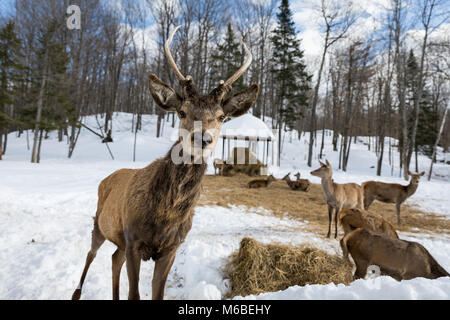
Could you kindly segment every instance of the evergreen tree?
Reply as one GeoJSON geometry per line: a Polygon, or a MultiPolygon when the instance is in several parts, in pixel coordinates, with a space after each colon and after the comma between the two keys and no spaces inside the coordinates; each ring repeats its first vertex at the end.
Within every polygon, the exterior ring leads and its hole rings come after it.
{"type": "Polygon", "coordinates": [[[37,131],[35,133],[32,162],[39,162],[39,155],[44,131],[47,132],[58,129],[62,130],[67,128],[71,124],[76,123],[75,108],[71,100],[67,70],[69,61],[65,43],[59,36],[58,29],[58,25],[56,21],[51,21],[42,31],[39,41],[40,47],[37,53],[37,64],[38,74],[33,84],[32,92],[33,102],[30,106],[21,110],[21,120],[26,123],[33,124],[36,130],[39,130],[39,141],[37,141],[37,131]],[[37,146],[37,158],[33,155],[37,146]],[[36,116],[39,114],[39,105],[40,107],[40,117],[36,116]]]}
{"type": "Polygon", "coordinates": [[[17,79],[18,73],[22,68],[20,63],[21,53],[21,41],[18,37],[15,31],[15,23],[9,20],[4,27],[0,28],[0,150],[3,146],[3,152],[6,148],[6,139],[5,141],[5,145],[3,145],[3,135],[7,135],[9,126],[14,123],[12,115],[7,109],[7,106],[12,105],[13,103],[14,94],[16,93],[14,85],[17,79]]]}
{"type": "Polygon", "coordinates": [[[276,101],[278,101],[279,115],[278,121],[280,126],[284,123],[292,129],[297,121],[302,115],[302,107],[308,106],[307,92],[311,89],[310,85],[311,77],[306,71],[306,67],[303,61],[304,52],[300,47],[300,41],[296,36],[295,26],[289,4],[289,0],[282,0],[277,17],[277,26],[271,38],[274,47],[272,61],[273,61],[271,71],[274,76],[274,81],[276,85],[276,101]]]}
{"type": "MultiPolygon", "coordinates": [[[[240,49],[240,43],[235,40],[235,35],[233,30],[231,24],[228,24],[227,31],[222,43],[218,44],[211,57],[212,58],[211,77],[211,87],[215,87],[221,79],[225,81],[229,78],[239,69],[242,64],[243,55],[240,49]]],[[[241,76],[232,86],[238,90],[243,89],[243,79],[241,76]]]]}

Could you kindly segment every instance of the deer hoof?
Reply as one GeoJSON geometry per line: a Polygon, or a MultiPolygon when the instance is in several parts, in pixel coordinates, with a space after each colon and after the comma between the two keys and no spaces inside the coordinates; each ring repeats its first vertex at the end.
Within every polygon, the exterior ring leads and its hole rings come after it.
{"type": "Polygon", "coordinates": [[[73,294],[72,296],[72,300],[79,300],[81,296],[81,289],[76,289],[73,294]]]}

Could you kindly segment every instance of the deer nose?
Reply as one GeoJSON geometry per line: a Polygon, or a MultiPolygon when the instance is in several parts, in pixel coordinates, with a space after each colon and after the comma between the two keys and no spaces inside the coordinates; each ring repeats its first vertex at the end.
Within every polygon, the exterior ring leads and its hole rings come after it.
{"type": "Polygon", "coordinates": [[[213,142],[213,138],[212,137],[209,133],[205,132],[203,135],[202,148],[204,149],[213,142]]]}

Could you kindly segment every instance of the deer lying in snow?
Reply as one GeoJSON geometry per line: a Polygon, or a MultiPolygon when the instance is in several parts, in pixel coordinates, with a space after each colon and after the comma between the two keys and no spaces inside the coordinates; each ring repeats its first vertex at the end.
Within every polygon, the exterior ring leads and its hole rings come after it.
{"type": "Polygon", "coordinates": [[[80,299],[82,286],[89,267],[96,255],[97,251],[107,238],[118,247],[112,258],[113,299],[119,299],[119,282],[122,265],[126,261],[129,284],[129,299],[139,299],[139,275],[141,260],[153,259],[155,263],[152,285],[152,299],[160,299],[164,298],[164,286],[178,248],[191,228],[195,206],[200,194],[202,180],[206,169],[205,159],[210,156],[217,142],[223,122],[229,117],[237,117],[245,114],[256,101],[259,93],[259,86],[255,84],[228,98],[223,99],[231,90],[231,85],[250,67],[252,56],[244,43],[243,48],[249,57],[241,68],[227,81],[222,81],[209,95],[202,95],[197,92],[191,76],[184,77],[178,69],[172,57],[169,46],[178,27],[170,35],[165,45],[165,50],[168,61],[178,78],[183,92],[179,93],[152,74],[148,77],[148,83],[151,94],[158,107],[165,111],[176,112],[180,119],[180,137],[164,158],[158,159],[143,169],[123,169],[115,172],[101,182],[98,192],[98,203],[92,236],[91,248],[87,256],[85,266],[78,286],[71,299],[80,299]]]}
{"type": "Polygon", "coordinates": [[[380,215],[373,213],[357,208],[349,208],[351,209],[346,209],[340,212],[338,217],[339,223],[342,227],[345,234],[347,234],[354,230],[358,228],[366,229],[385,236],[394,238],[398,238],[398,234],[392,225],[382,217],[380,215]]]}
{"type": "Polygon", "coordinates": [[[365,229],[359,228],[344,236],[341,242],[341,248],[347,261],[349,252],[356,264],[355,279],[364,278],[367,272],[367,268],[372,265],[379,266],[382,275],[388,275],[399,281],[406,280],[418,277],[433,279],[450,275],[430,254],[420,243],[386,237],[365,229]]]}
{"type": "Polygon", "coordinates": [[[291,190],[296,190],[305,191],[305,192],[309,190],[310,185],[308,180],[304,179],[291,180],[289,176],[291,174],[289,173],[284,177],[281,179],[285,181],[291,190]]]}
{"type": "Polygon", "coordinates": [[[419,184],[420,178],[426,172],[422,172],[419,174],[414,174],[408,171],[409,175],[411,175],[411,179],[410,184],[406,186],[399,184],[388,183],[373,181],[368,181],[363,183],[362,185],[364,192],[364,208],[367,210],[370,206],[374,200],[376,200],[387,203],[395,203],[396,207],[397,217],[397,222],[400,226],[401,223],[400,212],[401,205],[410,197],[415,193],[419,184]]]}
{"type": "Polygon", "coordinates": [[[270,186],[273,181],[276,181],[276,179],[273,175],[269,175],[267,179],[258,179],[252,180],[247,184],[248,188],[261,188],[265,187],[266,188],[270,186]]]}
{"type": "Polygon", "coordinates": [[[222,171],[225,164],[223,160],[219,159],[215,158],[217,159],[214,159],[213,163],[215,175],[216,175],[217,169],[219,175],[222,175],[222,171]]]}
{"type": "Polygon", "coordinates": [[[337,220],[339,212],[344,209],[351,208],[363,208],[363,190],[360,185],[354,183],[340,184],[334,183],[332,179],[332,168],[327,159],[325,164],[319,160],[321,167],[311,172],[310,174],[321,178],[324,200],[328,207],[329,225],[327,237],[330,237],[333,210],[335,213],[335,239],[337,236],[337,220]]]}

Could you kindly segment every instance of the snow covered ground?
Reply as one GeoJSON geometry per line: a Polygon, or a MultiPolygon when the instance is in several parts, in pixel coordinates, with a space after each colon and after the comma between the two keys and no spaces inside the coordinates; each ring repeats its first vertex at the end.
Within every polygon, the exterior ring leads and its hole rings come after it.
{"type": "MultiPolygon", "coordinates": [[[[31,164],[25,134],[18,138],[15,133],[10,134],[7,152],[0,166],[0,299],[69,299],[78,282],[90,244],[90,236],[96,205],[98,183],[116,169],[127,167],[140,168],[166,153],[171,143],[171,135],[177,132],[166,123],[163,138],[155,139],[155,117],[144,116],[143,131],[138,134],[137,162],[131,162],[134,136],[131,132],[131,115],[119,114],[114,117],[113,137],[115,141],[110,146],[116,160],[112,161],[105,147],[94,134],[83,130],[72,160],[66,159],[67,147],[66,143],[58,143],[54,134],[42,144],[41,164],[31,164]]],[[[197,207],[192,230],[179,250],[166,285],[166,299],[222,299],[230,283],[221,274],[229,254],[238,249],[241,238],[249,236],[266,243],[274,241],[293,244],[308,243],[331,253],[340,253],[337,240],[329,240],[302,230],[304,225],[297,221],[276,218],[264,210],[241,207],[197,207]]],[[[388,277],[373,279],[356,281],[349,286],[328,284],[294,287],[278,292],[245,297],[249,299],[450,299],[450,277],[435,280],[421,279],[398,282],[388,277]]],[[[450,193],[450,167],[438,163],[433,171],[440,175],[429,182],[423,179],[417,193],[407,202],[449,217],[450,193]]],[[[336,182],[360,182],[371,179],[404,183],[400,178],[390,176],[390,168],[386,159],[382,177],[375,177],[376,156],[361,143],[352,146],[348,174],[334,170],[336,182]]],[[[83,290],[83,299],[111,299],[111,256],[116,247],[106,241],[91,266],[83,290]]],[[[290,171],[300,171],[304,177],[318,183],[317,179],[310,176],[305,157],[307,149],[305,136],[302,140],[286,138],[280,168],[273,167],[269,170],[280,176],[290,171]]],[[[450,270],[450,235],[400,234],[402,238],[421,242],[445,269],[450,270]]],[[[144,262],[141,268],[141,297],[148,300],[151,296],[151,281],[154,262],[144,262]]],[[[128,283],[124,266],[121,277],[121,299],[127,298],[128,283]]],[[[325,154],[334,167],[337,163],[337,156],[326,142],[325,154]]],[[[422,155],[419,159],[420,170],[427,170],[430,161],[422,155]]],[[[94,117],[90,117],[86,123],[94,129],[97,125],[94,117]]],[[[216,147],[216,156],[221,156],[221,144],[216,147]]],[[[398,167],[393,171],[398,177],[398,167]]]]}

